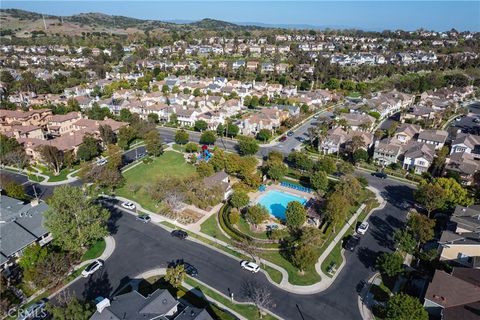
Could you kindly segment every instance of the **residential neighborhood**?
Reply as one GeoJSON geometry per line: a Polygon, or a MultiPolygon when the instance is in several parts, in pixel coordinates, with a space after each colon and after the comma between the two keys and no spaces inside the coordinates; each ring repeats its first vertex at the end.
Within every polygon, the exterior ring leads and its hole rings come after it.
{"type": "Polygon", "coordinates": [[[473,320],[479,317],[480,285],[480,26],[467,27],[444,13],[462,6],[475,19],[475,3],[463,3],[453,7],[441,2],[427,18],[420,3],[388,3],[403,17],[403,7],[419,14],[407,28],[383,8],[388,4],[359,1],[356,16],[364,22],[353,28],[321,26],[319,20],[332,5],[336,25],[356,25],[335,10],[354,10],[343,2],[272,3],[266,12],[264,2],[240,3],[209,2],[179,3],[152,1],[145,8],[128,1],[112,5],[102,1],[78,4],[13,2],[0,9],[0,241],[0,312],[3,319],[120,319],[209,320],[218,319],[473,320]],[[255,22],[238,15],[245,10],[266,20],[255,22]],[[219,18],[193,19],[207,10],[219,18]],[[270,21],[267,11],[285,21],[281,24],[270,21]],[[309,24],[309,7],[319,17],[309,24]],[[380,32],[369,23],[374,20],[384,27],[380,32]],[[375,17],[388,14],[388,23],[375,17]],[[305,20],[293,22],[295,12],[305,20]],[[431,25],[431,15],[442,27],[431,25]]]}

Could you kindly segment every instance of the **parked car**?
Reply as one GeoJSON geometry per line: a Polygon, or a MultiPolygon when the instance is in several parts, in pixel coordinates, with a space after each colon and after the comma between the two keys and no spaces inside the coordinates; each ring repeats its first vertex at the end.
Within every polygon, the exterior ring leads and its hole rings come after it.
{"type": "Polygon", "coordinates": [[[198,270],[192,265],[188,263],[184,262],[183,265],[184,265],[184,269],[187,275],[191,276],[192,277],[196,277],[198,274],[198,270]]]}
{"type": "Polygon", "coordinates": [[[101,158],[97,160],[96,163],[98,166],[102,166],[108,163],[108,160],[104,158],[101,158]]]}
{"type": "Polygon", "coordinates": [[[147,223],[151,221],[151,217],[148,215],[138,215],[136,219],[144,223],[147,223]]]}
{"type": "Polygon", "coordinates": [[[135,206],[132,202],[123,202],[121,206],[124,208],[131,210],[135,210],[136,207],[135,206]]]}
{"type": "Polygon", "coordinates": [[[171,232],[171,236],[176,237],[183,240],[184,238],[185,240],[188,236],[188,233],[182,230],[174,230],[171,232]]]}
{"type": "Polygon", "coordinates": [[[82,277],[88,277],[103,267],[103,262],[97,259],[87,266],[81,273],[82,277]]]}
{"type": "Polygon", "coordinates": [[[388,177],[387,174],[386,174],[383,172],[376,172],[372,173],[372,177],[373,176],[383,179],[386,179],[388,177]]]}
{"type": "Polygon", "coordinates": [[[358,228],[357,229],[357,233],[363,235],[366,233],[369,227],[369,223],[367,222],[362,222],[358,228]]]}
{"type": "Polygon", "coordinates": [[[351,236],[345,240],[343,244],[344,244],[344,249],[348,250],[352,252],[353,252],[358,245],[360,241],[360,238],[357,236],[351,236]]]}
{"type": "Polygon", "coordinates": [[[47,299],[45,298],[36,302],[27,308],[19,311],[19,315],[16,320],[38,319],[43,319],[47,317],[48,315],[46,311],[45,312],[47,299]]]}
{"type": "Polygon", "coordinates": [[[253,273],[258,273],[260,269],[259,265],[256,264],[256,263],[249,261],[244,260],[242,261],[241,262],[241,267],[244,269],[253,273]]]}
{"type": "Polygon", "coordinates": [[[289,137],[294,135],[294,132],[293,131],[289,131],[287,134],[288,138],[289,137]]]}
{"type": "Polygon", "coordinates": [[[282,136],[279,140],[281,142],[283,142],[287,140],[287,137],[286,136],[282,136]]]}

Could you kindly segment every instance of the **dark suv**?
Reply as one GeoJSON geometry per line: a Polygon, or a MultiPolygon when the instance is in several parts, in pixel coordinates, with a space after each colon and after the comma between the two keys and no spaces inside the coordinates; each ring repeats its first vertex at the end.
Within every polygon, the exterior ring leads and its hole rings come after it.
{"type": "Polygon", "coordinates": [[[360,241],[360,238],[356,236],[351,236],[345,240],[343,244],[345,249],[350,251],[353,252],[358,245],[360,241]]]}
{"type": "Polygon", "coordinates": [[[174,230],[171,232],[171,236],[176,237],[183,240],[184,238],[185,240],[188,236],[188,233],[182,230],[174,230]]]}
{"type": "Polygon", "coordinates": [[[386,174],[383,172],[376,172],[372,173],[372,177],[373,176],[383,179],[386,179],[388,177],[387,174],[386,174]]]}

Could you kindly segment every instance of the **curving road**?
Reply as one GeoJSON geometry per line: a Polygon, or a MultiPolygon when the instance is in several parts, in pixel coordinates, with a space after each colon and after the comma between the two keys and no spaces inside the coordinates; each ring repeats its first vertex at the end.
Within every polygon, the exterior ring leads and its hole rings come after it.
{"type": "MultiPolygon", "coordinates": [[[[115,251],[105,264],[105,268],[88,279],[80,279],[67,288],[81,298],[91,300],[98,296],[111,296],[134,276],[154,268],[167,266],[172,260],[183,259],[196,267],[199,273],[198,279],[228,296],[232,291],[236,300],[244,300],[242,287],[246,280],[253,280],[270,289],[274,303],[269,309],[282,318],[307,320],[326,319],[361,319],[357,302],[357,287],[361,281],[370,278],[374,272],[373,268],[377,255],[383,251],[389,251],[393,241],[393,232],[404,224],[408,208],[413,204],[412,186],[395,180],[375,178],[365,173],[357,173],[366,177],[371,185],[379,190],[388,203],[382,210],[377,211],[369,217],[370,228],[366,235],[362,236],[360,244],[354,253],[346,252],[347,263],[331,287],[322,293],[311,295],[298,295],[289,293],[269,283],[263,273],[253,275],[240,269],[237,261],[195,242],[183,241],[173,238],[163,229],[153,224],[143,224],[136,220],[134,216],[112,206],[108,206],[112,213],[110,228],[116,243],[115,251]]],[[[55,188],[51,186],[43,186],[29,182],[25,176],[6,172],[10,176],[27,187],[28,193],[33,195],[33,185],[40,198],[47,198],[55,188]]],[[[259,155],[266,155],[272,149],[285,153],[290,153],[284,143],[268,148],[261,148],[259,155]]],[[[168,128],[159,128],[163,140],[168,143],[174,140],[175,131],[168,128]]],[[[217,141],[217,145],[231,151],[236,151],[235,141],[225,139],[217,141]]],[[[124,158],[125,163],[131,162],[140,153],[144,153],[143,146],[138,149],[127,152],[124,158]]],[[[306,123],[291,139],[298,141],[297,137],[305,134],[309,125],[313,125],[313,120],[306,123]]],[[[198,141],[200,134],[191,132],[189,140],[198,141]]],[[[80,180],[72,184],[81,185],[80,180]]]]}
{"type": "Polygon", "coordinates": [[[244,300],[242,287],[246,280],[253,280],[270,289],[274,303],[269,309],[284,319],[314,320],[319,319],[361,319],[357,302],[357,286],[362,280],[366,280],[374,273],[373,268],[376,257],[380,252],[390,250],[394,231],[402,226],[405,220],[407,210],[412,200],[412,190],[410,186],[396,181],[377,179],[365,174],[371,185],[382,191],[382,195],[388,202],[385,208],[374,213],[369,219],[371,226],[354,253],[346,252],[347,263],[332,286],[324,292],[312,295],[297,295],[286,292],[269,283],[263,274],[253,275],[240,269],[237,261],[195,242],[179,240],[170,236],[165,230],[153,224],[144,224],[138,221],[130,214],[109,206],[112,213],[111,231],[116,242],[115,253],[105,262],[105,268],[88,279],[81,279],[68,288],[84,299],[90,300],[100,295],[109,297],[129,281],[131,277],[157,267],[166,267],[172,260],[183,259],[196,267],[199,273],[199,279],[227,295],[233,292],[236,300],[244,300]]]}

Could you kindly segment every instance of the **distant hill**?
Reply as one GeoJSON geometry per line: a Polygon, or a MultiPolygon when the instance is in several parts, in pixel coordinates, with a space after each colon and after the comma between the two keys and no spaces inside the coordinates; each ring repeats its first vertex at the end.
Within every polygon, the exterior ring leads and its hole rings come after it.
{"type": "Polygon", "coordinates": [[[199,21],[184,23],[166,22],[155,20],[147,20],[121,16],[117,16],[100,13],[82,13],[70,16],[65,16],[43,15],[38,13],[15,9],[0,9],[0,31],[11,30],[13,34],[20,37],[27,36],[33,32],[43,31],[49,34],[80,34],[86,32],[104,32],[118,34],[127,34],[144,31],[150,31],[158,29],[167,31],[178,30],[203,30],[212,31],[235,30],[249,30],[262,29],[262,27],[250,25],[240,25],[228,22],[212,19],[204,19],[199,21]]]}
{"type": "Polygon", "coordinates": [[[212,19],[206,18],[199,21],[189,23],[189,25],[203,29],[212,30],[238,29],[243,29],[252,28],[256,29],[260,28],[259,26],[247,25],[240,25],[228,22],[212,19]]]}

